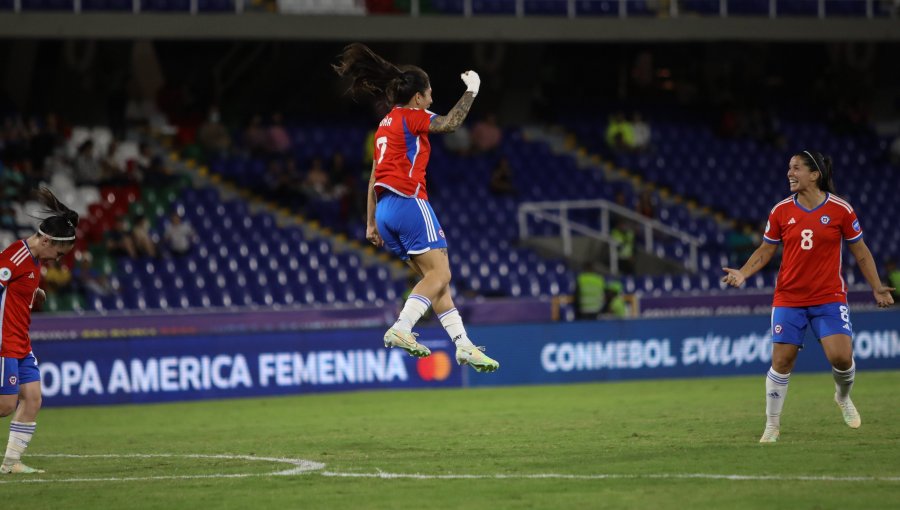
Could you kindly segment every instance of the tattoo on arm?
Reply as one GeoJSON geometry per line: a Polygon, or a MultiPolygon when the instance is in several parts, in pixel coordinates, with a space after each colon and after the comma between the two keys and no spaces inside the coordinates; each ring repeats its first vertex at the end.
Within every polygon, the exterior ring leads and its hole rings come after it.
{"type": "Polygon", "coordinates": [[[448,256],[448,249],[446,248],[440,248],[440,252],[444,254],[446,256],[448,256]]]}
{"type": "Polygon", "coordinates": [[[464,121],[474,101],[475,96],[470,92],[466,92],[446,116],[438,116],[431,120],[429,131],[432,133],[445,133],[455,131],[464,121]]]}

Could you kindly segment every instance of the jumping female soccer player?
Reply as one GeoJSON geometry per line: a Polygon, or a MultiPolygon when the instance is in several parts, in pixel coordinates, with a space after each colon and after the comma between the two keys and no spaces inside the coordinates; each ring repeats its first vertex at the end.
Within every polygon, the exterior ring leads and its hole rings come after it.
{"type": "Polygon", "coordinates": [[[57,260],[69,252],[74,244],[78,215],[60,202],[48,188],[40,188],[39,198],[51,215],[42,221],[36,233],[26,239],[17,241],[0,253],[0,418],[15,413],[10,426],[10,433],[5,456],[0,467],[0,473],[40,473],[44,471],[25,466],[20,460],[36,429],[36,417],[41,406],[41,393],[40,372],[31,345],[29,334],[32,306],[42,304],[46,296],[39,287],[41,262],[57,260]]]}
{"type": "Polygon", "coordinates": [[[397,321],[384,336],[385,346],[402,348],[414,357],[430,356],[430,350],[417,342],[412,328],[431,306],[456,346],[456,359],[459,364],[467,364],[481,372],[491,372],[499,369],[499,363],[484,354],[483,349],[472,344],[450,294],[451,275],[444,233],[428,201],[425,175],[430,152],[429,133],[446,133],[454,131],[463,123],[479,90],[481,78],[472,70],[460,76],[468,89],[446,116],[439,116],[426,109],[432,105],[432,89],[429,77],[421,68],[409,65],[397,66],[385,60],[360,43],[354,43],[345,47],[335,68],[338,75],[351,79],[350,93],[354,95],[370,94],[391,109],[381,121],[375,135],[374,158],[367,199],[367,239],[376,246],[386,246],[409,265],[421,278],[412,291],[397,321]]]}
{"type": "Polygon", "coordinates": [[[727,274],[722,281],[737,288],[770,261],[779,243],[784,243],[783,258],[775,290],[771,323],[773,340],[772,365],[766,378],[766,405],[767,423],[760,443],[776,443],[780,434],[780,417],[787,393],[789,378],[808,326],[819,340],[832,367],[836,392],[834,398],[842,412],[845,423],[853,429],[861,426],[861,418],[850,397],[856,369],[852,351],[852,329],[846,295],[846,287],[841,274],[842,241],[846,241],[873,293],[879,308],[893,305],[892,288],[884,286],[880,280],[872,254],[863,240],[863,232],[855,212],[848,202],[834,195],[831,158],[814,151],[802,151],[791,158],[787,175],[792,195],[775,205],[770,213],[762,243],[741,269],[723,268],[727,274]]]}

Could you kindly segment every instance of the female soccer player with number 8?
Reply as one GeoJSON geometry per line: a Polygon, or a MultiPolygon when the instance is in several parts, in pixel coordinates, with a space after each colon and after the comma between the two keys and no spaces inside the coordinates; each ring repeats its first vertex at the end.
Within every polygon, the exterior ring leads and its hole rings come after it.
{"type": "Polygon", "coordinates": [[[760,443],[776,443],[780,434],[780,417],[787,391],[789,379],[807,327],[811,326],[832,366],[836,389],[835,400],[842,412],[845,423],[853,429],[861,426],[861,418],[850,397],[856,369],[852,353],[852,327],[849,316],[845,283],[841,274],[841,244],[846,241],[864,276],[872,288],[878,307],[893,305],[892,289],[883,285],[879,278],[872,254],[863,240],[863,232],[855,212],[848,202],[834,195],[831,158],[814,151],[802,151],[791,158],[787,175],[792,195],[775,205],[769,216],[763,242],[741,269],[723,268],[727,274],[721,281],[737,288],[770,261],[779,243],[784,245],[783,258],[775,290],[771,323],[773,344],[772,364],[766,378],[766,404],[767,424],[760,443]]]}

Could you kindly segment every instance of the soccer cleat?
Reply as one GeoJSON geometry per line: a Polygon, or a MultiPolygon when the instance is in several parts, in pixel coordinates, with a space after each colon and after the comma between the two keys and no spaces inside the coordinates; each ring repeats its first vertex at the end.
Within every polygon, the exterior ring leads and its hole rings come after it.
{"type": "Polygon", "coordinates": [[[406,332],[391,327],[386,333],[384,337],[384,345],[389,348],[394,347],[398,347],[406,351],[411,355],[415,357],[426,357],[432,353],[429,348],[418,343],[415,337],[418,336],[416,333],[406,332]]]}
{"type": "Polygon", "coordinates": [[[20,462],[11,465],[5,464],[0,465],[0,474],[26,474],[43,473],[46,471],[30,467],[20,462]]]}
{"type": "Polygon", "coordinates": [[[842,401],[838,398],[837,394],[835,394],[835,401],[840,408],[845,422],[849,427],[855,429],[861,427],[861,418],[857,410],[849,397],[842,401]]]}
{"type": "Polygon", "coordinates": [[[759,441],[761,443],[775,443],[779,439],[780,433],[779,428],[771,425],[767,425],[761,438],[759,441]]]}
{"type": "Polygon", "coordinates": [[[495,372],[499,367],[499,363],[483,353],[485,348],[472,345],[467,347],[461,347],[457,346],[456,353],[456,360],[459,365],[468,365],[480,372],[495,372]]]}

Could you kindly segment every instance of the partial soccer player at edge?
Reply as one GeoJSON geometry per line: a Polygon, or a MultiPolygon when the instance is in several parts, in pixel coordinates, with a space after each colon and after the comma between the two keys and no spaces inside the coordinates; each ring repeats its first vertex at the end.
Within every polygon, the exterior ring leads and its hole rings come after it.
{"type": "Polygon", "coordinates": [[[410,65],[397,66],[387,61],[362,44],[354,43],[345,47],[334,68],[338,75],[351,81],[349,92],[355,98],[368,94],[390,109],[381,121],[375,135],[374,156],[367,197],[366,238],[377,247],[385,246],[407,263],[421,278],[408,298],[396,322],[384,335],[385,347],[400,347],[416,358],[431,355],[430,349],[417,341],[412,329],[430,306],[456,346],[456,360],[461,365],[469,365],[479,372],[493,372],[499,368],[499,363],[483,353],[484,348],[475,346],[467,336],[461,317],[454,305],[450,290],[451,274],[444,232],[428,200],[426,188],[426,169],[430,154],[429,133],[450,133],[463,123],[479,91],[480,77],[472,70],[460,74],[467,90],[447,115],[440,116],[428,110],[432,103],[432,89],[429,77],[421,68],[410,65]]]}
{"type": "Polygon", "coordinates": [[[39,288],[41,263],[60,259],[73,248],[79,216],[60,202],[48,188],[41,188],[38,193],[39,199],[47,208],[44,212],[51,214],[41,222],[37,232],[26,239],[18,240],[0,252],[0,416],[4,417],[15,413],[11,422],[7,448],[0,470],[1,474],[20,473],[42,473],[43,471],[23,464],[21,458],[36,431],[36,417],[41,406],[41,377],[36,357],[32,351],[29,333],[32,307],[42,305],[47,295],[39,288]]]}
{"type": "Polygon", "coordinates": [[[888,307],[894,303],[891,293],[894,289],[881,283],[872,254],[863,239],[863,231],[853,207],[845,200],[835,195],[831,158],[816,151],[802,151],[791,158],[787,175],[792,195],[775,205],[769,216],[762,243],[741,269],[723,268],[726,274],[721,281],[738,288],[751,276],[760,270],[773,258],[778,244],[784,243],[783,257],[775,289],[771,322],[773,347],[772,364],[766,379],[766,408],[767,422],[760,443],[775,443],[780,437],[780,418],[787,392],[790,376],[808,326],[819,341],[831,365],[835,384],[835,400],[847,425],[855,429],[861,427],[861,416],[850,398],[856,371],[851,337],[852,333],[845,282],[842,277],[841,259],[842,242],[846,241],[863,275],[873,290],[874,299],[879,307],[888,307]]]}

